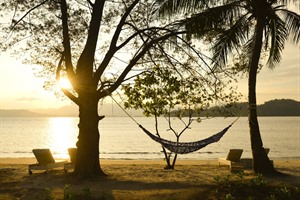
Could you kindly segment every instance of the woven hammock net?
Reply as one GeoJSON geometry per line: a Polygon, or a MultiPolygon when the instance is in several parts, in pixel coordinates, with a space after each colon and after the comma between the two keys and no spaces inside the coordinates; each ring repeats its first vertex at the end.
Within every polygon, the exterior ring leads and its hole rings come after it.
{"type": "Polygon", "coordinates": [[[155,141],[159,143],[164,147],[172,152],[176,153],[177,154],[185,154],[193,152],[198,150],[212,143],[218,142],[231,126],[232,124],[230,125],[221,131],[205,139],[193,142],[175,142],[168,140],[164,139],[154,135],[151,133],[141,125],[138,126],[151,138],[155,141]]]}

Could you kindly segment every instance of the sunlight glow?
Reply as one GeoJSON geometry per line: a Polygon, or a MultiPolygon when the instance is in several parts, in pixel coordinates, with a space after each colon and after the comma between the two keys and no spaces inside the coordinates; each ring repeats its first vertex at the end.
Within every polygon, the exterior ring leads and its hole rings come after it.
{"type": "Polygon", "coordinates": [[[76,132],[75,134],[76,128],[76,124],[74,124],[74,120],[71,118],[50,118],[49,120],[50,142],[51,150],[55,155],[55,157],[62,158],[69,158],[69,156],[67,150],[68,148],[75,147],[76,137],[76,132]]]}
{"type": "Polygon", "coordinates": [[[59,83],[59,85],[61,88],[68,89],[72,88],[72,86],[70,82],[67,78],[60,78],[59,83]]]}

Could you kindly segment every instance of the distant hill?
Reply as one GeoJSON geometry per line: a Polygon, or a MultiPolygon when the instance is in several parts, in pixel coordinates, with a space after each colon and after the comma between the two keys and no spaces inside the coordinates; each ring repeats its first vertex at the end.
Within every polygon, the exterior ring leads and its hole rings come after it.
{"type": "MultiPolygon", "coordinates": [[[[79,110],[77,105],[70,105],[59,108],[38,109],[30,110],[25,110],[21,109],[17,110],[10,110],[0,109],[0,117],[78,117],[79,113],[78,109],[79,110]]],[[[114,104],[108,103],[104,104],[106,105],[100,105],[99,107],[99,111],[100,115],[104,115],[108,117],[111,116],[117,117],[121,117],[128,116],[121,109],[121,108],[114,104]]],[[[126,110],[130,115],[135,117],[139,116],[143,116],[142,111],[138,110],[130,109],[131,110],[126,110]]]]}
{"type": "Polygon", "coordinates": [[[264,103],[264,104],[259,106],[258,109],[258,115],[263,116],[300,116],[300,102],[294,101],[296,100],[286,99],[276,99],[264,103]]]}
{"type": "MultiPolygon", "coordinates": [[[[269,101],[268,101],[261,105],[258,105],[257,108],[258,116],[300,116],[300,102],[294,100],[288,99],[277,99],[269,101]]],[[[246,102],[242,102],[240,103],[230,104],[223,106],[216,106],[209,109],[205,111],[201,112],[201,116],[247,116],[248,114],[248,103],[246,102]]],[[[176,115],[174,112],[172,116],[176,115]]]]}
{"type": "MultiPolygon", "coordinates": [[[[272,100],[268,101],[261,105],[258,105],[257,108],[258,116],[300,116],[300,102],[290,99],[274,99],[276,100],[272,100]]],[[[247,116],[248,112],[248,104],[245,102],[241,103],[238,103],[234,105],[222,107],[217,109],[223,110],[227,107],[226,109],[230,109],[233,113],[233,115],[247,116]]]]}
{"type": "Polygon", "coordinates": [[[10,110],[0,109],[0,117],[49,117],[49,115],[37,113],[26,110],[10,110]]]}
{"type": "Polygon", "coordinates": [[[78,117],[79,113],[78,112],[78,106],[76,105],[67,105],[69,106],[65,106],[58,108],[52,108],[44,109],[40,109],[30,110],[33,112],[44,114],[54,117],[78,117]]]}
{"type": "MultiPolygon", "coordinates": [[[[50,109],[40,109],[32,110],[32,111],[37,113],[46,114],[55,117],[78,117],[79,115],[79,109],[77,105],[68,105],[70,106],[65,106],[60,108],[50,109]]],[[[118,117],[122,117],[127,116],[125,112],[117,105],[109,103],[105,103],[104,105],[99,105],[99,113],[100,115],[104,115],[108,117],[111,116],[118,117]]],[[[138,110],[131,109],[127,110],[126,111],[132,116],[143,116],[142,111],[138,110]]]]}
{"type": "MultiPolygon", "coordinates": [[[[258,105],[258,116],[300,116],[300,102],[294,100],[288,99],[277,99],[268,101],[261,105],[258,105]]],[[[29,111],[30,110],[10,110],[0,109],[0,117],[78,117],[78,107],[75,105],[67,106],[55,109],[41,109],[29,111]]],[[[247,112],[248,105],[245,101],[241,103],[237,103],[233,105],[228,105],[221,107],[211,107],[208,111],[203,113],[206,115],[207,113],[212,116],[247,116],[248,110],[247,112]]],[[[120,116],[127,116],[117,105],[111,104],[108,104],[100,106],[100,114],[108,117],[111,116],[119,117],[120,116]]],[[[132,116],[143,116],[142,111],[138,110],[131,109],[126,111],[132,116]]]]}

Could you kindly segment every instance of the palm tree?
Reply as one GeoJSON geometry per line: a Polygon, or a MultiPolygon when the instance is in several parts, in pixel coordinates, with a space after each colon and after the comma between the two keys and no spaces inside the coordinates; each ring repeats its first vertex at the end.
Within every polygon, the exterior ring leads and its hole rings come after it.
{"type": "Polygon", "coordinates": [[[226,65],[230,55],[238,50],[242,50],[247,55],[248,65],[248,114],[252,154],[253,158],[253,167],[254,171],[263,174],[276,172],[264,150],[257,117],[256,96],[256,81],[259,65],[262,61],[261,56],[263,51],[269,55],[266,64],[268,67],[273,68],[280,62],[282,50],[287,39],[290,38],[293,43],[298,44],[300,39],[300,15],[288,9],[287,5],[293,5],[298,8],[300,7],[300,2],[296,0],[225,0],[221,2],[212,0],[168,0],[162,1],[158,0],[160,4],[160,12],[167,15],[187,12],[196,13],[181,21],[194,37],[198,38],[203,37],[205,32],[213,32],[217,36],[212,46],[213,60],[215,69],[226,65]]]}

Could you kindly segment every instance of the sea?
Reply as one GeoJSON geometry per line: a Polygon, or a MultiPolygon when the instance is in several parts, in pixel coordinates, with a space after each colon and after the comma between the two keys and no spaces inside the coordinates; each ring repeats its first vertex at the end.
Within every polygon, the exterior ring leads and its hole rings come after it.
{"type": "MultiPolygon", "coordinates": [[[[100,153],[99,158],[104,159],[145,159],[151,160],[164,158],[161,145],[154,141],[139,128],[136,122],[140,124],[155,135],[157,129],[162,137],[166,139],[176,141],[175,133],[182,133],[179,141],[188,142],[200,140],[208,137],[222,130],[237,119],[237,120],[222,138],[217,142],[209,145],[195,152],[187,154],[179,155],[177,159],[188,160],[199,160],[215,159],[221,157],[225,157],[230,149],[235,148],[244,149],[242,157],[251,157],[250,136],[249,132],[248,117],[215,118],[202,120],[201,122],[193,121],[189,129],[184,130],[186,123],[188,123],[186,118],[179,120],[175,118],[168,120],[162,117],[158,119],[158,126],[156,127],[154,118],[140,117],[135,117],[136,123],[130,117],[107,117],[99,122],[100,140],[100,153]]],[[[18,118],[8,117],[6,118],[0,118],[0,158],[24,158],[34,157],[31,149],[40,148],[49,148],[55,158],[68,158],[67,149],[76,146],[79,118],[56,117],[50,118],[18,118]]],[[[281,158],[300,159],[300,117],[259,117],[259,121],[261,136],[265,147],[270,149],[269,157],[274,159],[281,158]]]]}

